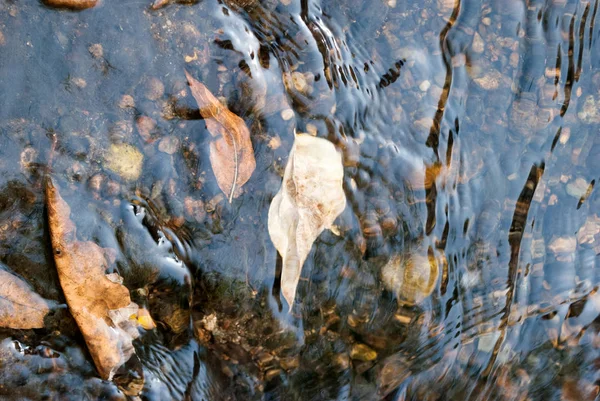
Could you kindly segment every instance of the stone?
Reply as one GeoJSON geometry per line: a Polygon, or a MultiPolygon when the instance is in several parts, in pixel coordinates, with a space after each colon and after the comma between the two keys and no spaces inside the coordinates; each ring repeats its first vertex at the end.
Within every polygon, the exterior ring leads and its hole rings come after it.
{"type": "Polygon", "coordinates": [[[596,124],[600,123],[600,102],[596,101],[595,97],[590,95],[591,96],[587,96],[577,115],[582,122],[586,124],[596,124]]]}
{"type": "Polygon", "coordinates": [[[374,361],[377,357],[377,352],[372,349],[364,344],[357,343],[352,346],[350,357],[355,360],[366,361],[374,361]]]}
{"type": "Polygon", "coordinates": [[[138,179],[141,173],[143,162],[143,155],[136,147],[128,144],[111,144],[105,156],[105,166],[126,180],[131,181],[138,179]]]}

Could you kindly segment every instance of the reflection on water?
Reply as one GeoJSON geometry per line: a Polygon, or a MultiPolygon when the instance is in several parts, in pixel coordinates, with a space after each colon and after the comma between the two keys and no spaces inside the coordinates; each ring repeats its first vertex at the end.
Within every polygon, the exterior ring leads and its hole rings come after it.
{"type": "MultiPolygon", "coordinates": [[[[49,248],[42,184],[50,155],[52,134],[59,140],[50,169],[60,181],[80,237],[116,250],[116,267],[135,298],[144,299],[158,326],[138,339],[135,347],[143,365],[144,399],[203,399],[594,400],[599,392],[600,273],[600,198],[595,186],[600,168],[600,2],[596,0],[498,1],[451,0],[399,1],[236,0],[192,2],[142,1],[106,1],[84,12],[51,9],[34,0],[0,4],[0,261],[47,299],[65,303],[49,248]],[[280,260],[267,232],[268,207],[279,186],[296,131],[327,138],[342,152],[347,206],[332,230],[321,233],[305,263],[291,314],[280,293],[280,260]],[[188,89],[184,68],[207,85],[251,130],[257,168],[240,197],[230,204],[217,185],[208,157],[209,134],[188,89]]],[[[113,384],[99,381],[76,326],[67,310],[58,308],[48,319],[45,330],[1,330],[0,395],[33,399],[125,399],[113,384]]]]}

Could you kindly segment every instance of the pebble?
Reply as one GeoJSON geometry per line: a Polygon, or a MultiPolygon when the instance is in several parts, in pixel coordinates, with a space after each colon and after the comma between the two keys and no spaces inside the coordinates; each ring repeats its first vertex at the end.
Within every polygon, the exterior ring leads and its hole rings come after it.
{"type": "Polygon", "coordinates": [[[548,246],[549,250],[554,253],[571,253],[575,252],[577,245],[577,241],[575,237],[558,237],[551,242],[548,246]]]}
{"type": "Polygon", "coordinates": [[[116,173],[124,179],[131,181],[138,179],[141,173],[143,162],[143,155],[136,147],[128,144],[111,144],[105,156],[105,163],[106,167],[116,173]]]}
{"type": "Polygon", "coordinates": [[[454,9],[455,5],[455,1],[453,0],[437,0],[437,6],[439,10],[442,14],[450,14],[454,9]]]}
{"type": "Polygon", "coordinates": [[[518,53],[516,52],[512,52],[510,55],[509,64],[514,68],[518,67],[520,59],[520,57],[518,53]]]}
{"type": "Polygon", "coordinates": [[[276,135],[270,139],[268,144],[269,148],[273,150],[278,149],[281,145],[281,141],[280,137],[276,135]]]}
{"type": "Polygon", "coordinates": [[[20,160],[21,168],[23,171],[27,171],[36,160],[38,156],[38,153],[36,149],[32,147],[28,146],[23,149],[20,155],[20,160]]]}
{"type": "Polygon", "coordinates": [[[295,356],[289,356],[291,357],[286,357],[281,359],[280,361],[280,365],[283,369],[287,370],[291,370],[296,368],[299,367],[300,362],[299,357],[295,356]]]}
{"type": "Polygon", "coordinates": [[[145,95],[147,99],[154,101],[159,99],[163,96],[164,92],[164,86],[162,82],[156,77],[151,77],[146,83],[146,88],[145,95]]]}
{"type": "Polygon", "coordinates": [[[93,57],[99,59],[99,58],[103,58],[103,47],[101,44],[97,43],[98,44],[93,44],[88,47],[88,50],[93,57]]]}
{"type": "Polygon", "coordinates": [[[281,116],[283,120],[287,121],[294,117],[294,113],[293,110],[289,109],[283,109],[285,110],[281,111],[281,116]]]}
{"type": "Polygon", "coordinates": [[[158,147],[159,151],[171,155],[177,152],[177,151],[179,147],[179,140],[177,137],[173,136],[168,136],[160,140],[158,147]]]}
{"type": "Polygon", "coordinates": [[[123,109],[127,108],[131,108],[135,107],[135,103],[134,98],[130,95],[123,95],[120,100],[118,104],[119,108],[123,109]]]}
{"type": "Polygon", "coordinates": [[[495,332],[493,333],[485,334],[479,337],[478,346],[477,345],[478,350],[487,353],[491,352],[493,350],[498,338],[500,334],[499,332],[495,332]]]}
{"type": "Polygon", "coordinates": [[[571,196],[579,199],[586,193],[589,186],[589,182],[582,178],[578,178],[574,181],[571,181],[566,187],[566,192],[571,196]]]}
{"type": "Polygon", "coordinates": [[[99,191],[101,190],[104,179],[103,175],[99,173],[94,175],[89,179],[88,184],[90,189],[94,191],[99,191]]]}
{"type": "Polygon", "coordinates": [[[293,72],[292,75],[292,81],[295,89],[299,92],[303,94],[309,93],[308,92],[308,84],[306,78],[302,73],[298,72],[293,72]]]}
{"type": "Polygon", "coordinates": [[[279,369],[272,369],[268,371],[267,371],[265,375],[265,379],[267,382],[270,381],[280,375],[283,372],[279,369]]]}
{"type": "Polygon", "coordinates": [[[152,135],[151,135],[156,126],[156,121],[150,117],[146,116],[141,116],[136,120],[136,124],[138,132],[145,142],[149,143],[153,142],[152,135]]]}
{"type": "Polygon", "coordinates": [[[419,89],[423,92],[427,92],[431,85],[430,81],[426,80],[425,80],[419,85],[419,89]]]}
{"type": "Polygon", "coordinates": [[[352,346],[350,357],[355,360],[366,361],[371,361],[377,359],[377,352],[372,349],[366,345],[357,343],[352,346]]]}
{"type": "Polygon", "coordinates": [[[483,76],[479,78],[475,78],[474,81],[478,86],[485,90],[493,90],[498,88],[503,79],[503,75],[499,71],[495,70],[491,70],[491,71],[487,73],[483,76]]]}
{"type": "Polygon", "coordinates": [[[587,124],[595,124],[600,123],[600,103],[595,100],[593,96],[589,95],[591,96],[587,96],[580,110],[577,115],[581,121],[587,124]]]}
{"type": "Polygon", "coordinates": [[[410,316],[406,316],[401,314],[396,314],[395,316],[394,314],[394,319],[399,323],[404,325],[408,325],[411,323],[412,319],[410,316]]]}
{"type": "Polygon", "coordinates": [[[71,81],[74,85],[81,89],[85,88],[87,85],[87,81],[86,83],[85,79],[76,77],[77,78],[72,78],[71,81]]]}
{"type": "Polygon", "coordinates": [[[309,135],[313,136],[317,136],[318,132],[318,130],[316,126],[314,124],[308,123],[306,126],[306,131],[309,135]]]}
{"type": "Polygon", "coordinates": [[[479,33],[476,32],[474,35],[472,44],[472,48],[475,53],[483,53],[484,49],[484,43],[482,38],[479,33]]]}
{"type": "Polygon", "coordinates": [[[350,361],[347,355],[345,354],[338,354],[334,359],[334,363],[338,368],[340,370],[344,370],[348,369],[350,365],[350,361]]]}

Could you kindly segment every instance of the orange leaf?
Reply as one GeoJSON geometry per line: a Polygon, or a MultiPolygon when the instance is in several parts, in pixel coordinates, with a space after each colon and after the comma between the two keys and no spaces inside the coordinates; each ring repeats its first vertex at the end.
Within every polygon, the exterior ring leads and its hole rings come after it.
{"type": "Polygon", "coordinates": [[[18,277],[4,270],[0,269],[0,327],[6,327],[16,329],[44,328],[44,318],[49,311],[49,305],[42,297],[33,291],[27,283],[18,277]]]}
{"type": "Polygon", "coordinates": [[[185,72],[193,96],[198,104],[200,112],[213,139],[210,145],[210,162],[219,187],[228,198],[229,202],[240,195],[242,186],[249,180],[256,166],[253,148],[250,138],[250,133],[243,119],[228,110],[203,84],[192,77],[186,70],[185,72]]]}
{"type": "Polygon", "coordinates": [[[121,278],[117,273],[106,274],[110,252],[89,241],[77,241],[75,224],[70,220],[70,208],[60,195],[51,178],[46,181],[46,199],[49,227],[54,258],[61,286],[71,312],[86,342],[89,351],[102,378],[110,380],[118,368],[126,362],[134,353],[132,341],[138,335],[134,322],[130,322],[127,317],[137,312],[138,306],[131,302],[129,290],[121,284],[121,278]]]}

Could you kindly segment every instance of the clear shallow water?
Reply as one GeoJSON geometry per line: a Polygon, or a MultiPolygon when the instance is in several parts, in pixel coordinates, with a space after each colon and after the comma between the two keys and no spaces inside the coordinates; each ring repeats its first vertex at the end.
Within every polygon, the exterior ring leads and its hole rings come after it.
{"type": "MultiPolygon", "coordinates": [[[[56,11],[33,1],[0,3],[0,238],[0,261],[48,299],[64,302],[49,250],[42,185],[53,133],[59,141],[51,168],[72,208],[80,237],[118,250],[116,266],[129,289],[150,288],[149,309],[162,324],[135,344],[146,378],[142,399],[279,399],[500,400],[595,399],[598,392],[598,280],[599,200],[594,183],[600,178],[600,30],[597,1],[499,2],[452,1],[288,2],[171,4],[153,11],[148,2],[109,1],[84,12],[56,11]],[[343,154],[348,206],[336,222],[338,236],[326,230],[316,242],[306,262],[291,315],[279,293],[278,258],[267,232],[267,209],[279,188],[295,130],[330,139],[343,154]],[[257,167],[242,196],[229,205],[217,186],[208,158],[209,135],[186,85],[184,68],[201,80],[251,127],[257,167]],[[415,306],[397,301],[402,295],[386,289],[381,276],[385,265],[395,255],[416,255],[435,259],[440,273],[431,295],[415,306]],[[106,159],[111,144],[132,144],[144,157],[141,175],[133,180],[112,172],[106,159]],[[182,280],[174,265],[195,277],[191,285],[182,280]],[[136,123],[150,117],[156,125],[149,130],[136,123]],[[193,293],[192,306],[181,300],[193,293]]],[[[120,399],[116,386],[99,381],[75,325],[64,310],[50,317],[46,330],[1,332],[36,352],[18,353],[10,339],[3,343],[0,391],[4,398],[44,399],[40,382],[51,399],[120,399]]]]}

